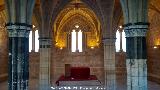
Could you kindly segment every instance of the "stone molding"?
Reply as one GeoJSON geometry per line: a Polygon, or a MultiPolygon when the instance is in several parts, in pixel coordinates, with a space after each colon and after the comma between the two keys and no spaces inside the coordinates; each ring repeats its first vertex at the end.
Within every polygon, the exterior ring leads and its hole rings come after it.
{"type": "Polygon", "coordinates": [[[7,29],[9,33],[9,37],[24,37],[29,38],[29,34],[31,29],[32,29],[32,25],[30,25],[23,23],[13,23],[15,24],[11,23],[7,23],[9,24],[6,24],[7,29]]]}
{"type": "Polygon", "coordinates": [[[146,33],[148,29],[148,25],[146,24],[147,25],[143,24],[139,25],[141,24],[131,24],[126,26],[125,25],[124,29],[126,37],[145,37],[146,35],[146,33]]]}

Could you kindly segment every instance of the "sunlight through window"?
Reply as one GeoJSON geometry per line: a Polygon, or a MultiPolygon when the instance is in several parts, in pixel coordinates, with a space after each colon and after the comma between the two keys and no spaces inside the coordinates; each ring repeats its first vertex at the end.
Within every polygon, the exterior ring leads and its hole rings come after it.
{"type": "Polygon", "coordinates": [[[32,43],[32,39],[33,39],[32,35],[33,31],[30,31],[29,38],[29,52],[31,52],[33,48],[32,45],[33,44],[35,44],[35,52],[38,52],[39,50],[39,37],[38,30],[36,30],[35,33],[35,43],[32,43]]]}
{"type": "Polygon", "coordinates": [[[82,31],[80,29],[77,33],[74,29],[71,34],[71,39],[72,37],[71,42],[71,46],[72,44],[71,48],[72,46],[72,52],[82,52],[82,31]]]}
{"type": "Polygon", "coordinates": [[[78,48],[79,52],[82,52],[82,33],[81,29],[78,33],[78,48]]]}
{"type": "Polygon", "coordinates": [[[72,43],[72,52],[76,52],[76,33],[74,29],[71,34],[72,36],[71,35],[72,41],[71,40],[72,43]]]}
{"type": "MultiPolygon", "coordinates": [[[[120,48],[120,34],[118,30],[117,29],[116,36],[116,43],[115,44],[116,48],[116,52],[119,52],[120,48]]],[[[125,32],[123,30],[122,35],[122,48],[125,53],[126,51],[126,43],[125,32]]]]}
{"type": "Polygon", "coordinates": [[[35,52],[38,52],[39,50],[39,37],[38,30],[36,30],[35,33],[35,52]]]}

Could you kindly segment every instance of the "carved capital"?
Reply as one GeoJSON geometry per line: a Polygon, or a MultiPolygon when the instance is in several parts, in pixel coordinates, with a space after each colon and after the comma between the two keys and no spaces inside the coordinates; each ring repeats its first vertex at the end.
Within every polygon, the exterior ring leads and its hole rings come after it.
{"type": "Polygon", "coordinates": [[[47,37],[43,38],[39,38],[40,46],[40,48],[51,48],[51,40],[52,42],[51,38],[45,38],[47,37]]]}
{"type": "Polygon", "coordinates": [[[24,23],[13,23],[15,24],[11,23],[7,23],[9,24],[6,24],[7,29],[9,33],[9,37],[24,37],[28,38],[29,36],[30,31],[32,27],[30,27],[32,26],[24,23]]]}
{"type": "Polygon", "coordinates": [[[29,38],[29,35],[30,31],[24,30],[8,30],[9,32],[9,37],[24,37],[29,38]]]}
{"type": "Polygon", "coordinates": [[[115,45],[116,38],[103,38],[103,40],[102,40],[105,46],[106,45],[115,45]]]}
{"type": "Polygon", "coordinates": [[[148,29],[148,25],[131,25],[124,28],[124,29],[126,37],[145,37],[146,35],[146,33],[148,29]]]}

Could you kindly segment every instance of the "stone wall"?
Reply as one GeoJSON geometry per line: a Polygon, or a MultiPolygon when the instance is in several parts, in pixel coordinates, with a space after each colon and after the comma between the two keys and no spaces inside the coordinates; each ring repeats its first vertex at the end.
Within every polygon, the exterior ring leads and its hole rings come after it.
{"type": "Polygon", "coordinates": [[[39,79],[39,63],[40,59],[39,52],[33,52],[29,53],[29,78],[32,79],[39,79]]]}
{"type": "Polygon", "coordinates": [[[124,74],[125,76],[126,72],[126,52],[116,52],[116,56],[115,54],[116,58],[115,56],[116,68],[116,73],[119,74],[124,74]]]}
{"type": "Polygon", "coordinates": [[[104,64],[103,53],[103,48],[101,47],[102,48],[87,49],[81,53],[72,53],[71,51],[67,49],[63,49],[61,50],[57,48],[54,50],[52,50],[53,54],[52,54],[51,71],[51,76],[52,84],[55,84],[55,82],[60,76],[65,74],[65,64],[69,64],[74,67],[89,67],[90,69],[90,74],[92,75],[96,75],[101,82],[104,83],[104,66],[103,62],[104,64]]]}
{"type": "Polygon", "coordinates": [[[147,61],[148,65],[148,77],[149,75],[148,79],[152,81],[154,81],[158,83],[160,83],[160,55],[159,57],[160,53],[160,45],[158,48],[148,47],[148,52],[149,50],[148,55],[148,63],[147,61]]]}
{"type": "Polygon", "coordinates": [[[160,15],[159,12],[156,11],[152,9],[149,9],[149,17],[150,27],[147,34],[147,51],[148,55],[147,60],[148,58],[147,62],[148,70],[148,77],[149,75],[148,79],[154,81],[158,83],[160,83],[160,21],[159,23],[160,19],[160,15]]]}
{"type": "Polygon", "coordinates": [[[0,82],[6,80],[7,80],[8,74],[8,43],[7,45],[8,41],[7,34],[6,30],[2,29],[0,29],[0,82]]]}

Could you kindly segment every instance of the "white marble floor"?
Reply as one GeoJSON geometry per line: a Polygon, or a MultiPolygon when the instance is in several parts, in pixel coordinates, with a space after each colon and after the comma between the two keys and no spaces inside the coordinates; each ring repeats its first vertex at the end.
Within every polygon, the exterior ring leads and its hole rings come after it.
{"type": "MultiPolygon", "coordinates": [[[[125,78],[124,80],[125,76],[117,76],[117,84],[116,82],[117,86],[116,84],[117,89],[115,90],[127,90],[126,80],[125,78]]],[[[36,79],[33,79],[29,80],[29,90],[38,90],[38,80],[36,79]]],[[[160,84],[158,84],[154,82],[148,81],[148,90],[160,90],[160,84]]],[[[8,90],[7,87],[7,81],[3,82],[1,82],[0,85],[0,90],[8,90]]]]}

